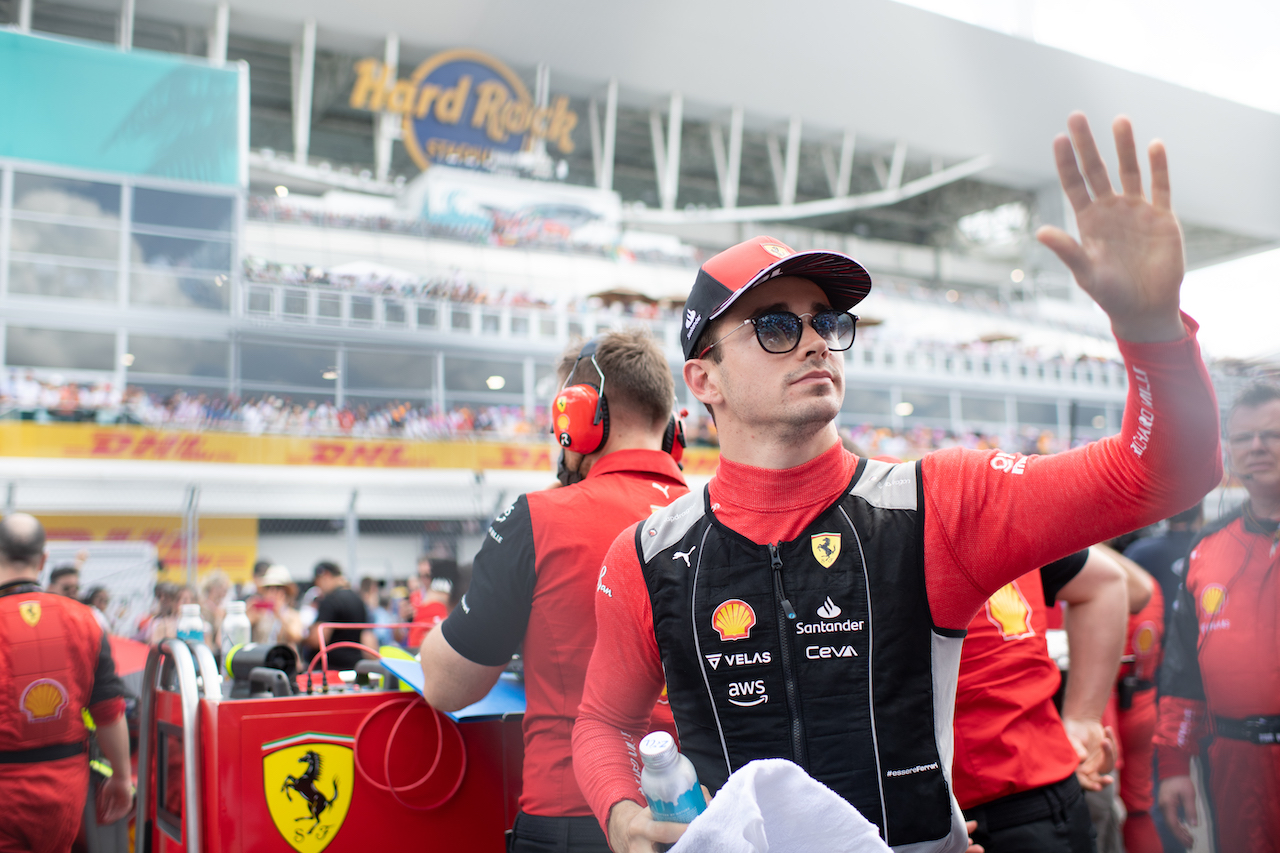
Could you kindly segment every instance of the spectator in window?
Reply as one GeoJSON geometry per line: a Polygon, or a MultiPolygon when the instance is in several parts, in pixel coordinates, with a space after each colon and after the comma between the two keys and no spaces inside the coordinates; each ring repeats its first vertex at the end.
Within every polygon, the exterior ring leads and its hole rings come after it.
{"type": "MultiPolygon", "coordinates": [[[[315,622],[310,629],[309,642],[318,650],[320,646],[322,625],[326,623],[368,624],[370,620],[365,604],[351,588],[340,567],[332,561],[322,561],[314,567],[314,583],[321,593],[315,622]]],[[[376,640],[371,629],[363,628],[348,629],[328,627],[323,629],[325,645],[341,642],[361,643],[371,648],[376,648],[376,640]]],[[[352,670],[363,655],[359,648],[343,647],[327,652],[327,669],[352,670]]]]}

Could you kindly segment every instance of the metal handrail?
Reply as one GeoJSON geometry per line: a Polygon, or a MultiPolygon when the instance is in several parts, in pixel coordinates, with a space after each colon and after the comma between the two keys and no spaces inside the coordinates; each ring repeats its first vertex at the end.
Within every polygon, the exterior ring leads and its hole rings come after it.
{"type": "Polygon", "coordinates": [[[210,649],[203,642],[194,644],[195,658],[200,678],[200,685],[203,698],[215,706],[222,699],[221,688],[222,678],[216,661],[210,649]]]}
{"type": "MultiPolygon", "coordinates": [[[[167,639],[150,650],[145,667],[141,703],[138,761],[139,775],[136,793],[134,853],[139,853],[148,848],[146,813],[148,802],[148,792],[156,686],[162,659],[167,654],[173,663],[181,702],[183,723],[184,816],[187,853],[201,853],[201,813],[198,724],[199,716],[199,688],[196,672],[196,658],[185,642],[175,639],[167,639]]],[[[204,646],[204,653],[212,659],[211,653],[204,646]]]]}

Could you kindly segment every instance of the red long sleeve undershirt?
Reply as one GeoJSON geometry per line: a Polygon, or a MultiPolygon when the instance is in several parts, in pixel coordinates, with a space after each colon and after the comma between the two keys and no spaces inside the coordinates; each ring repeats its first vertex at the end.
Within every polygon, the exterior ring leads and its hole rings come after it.
{"type": "MultiPolygon", "coordinates": [[[[1182,315],[1189,334],[1177,342],[1144,344],[1118,341],[1129,372],[1129,392],[1120,434],[1059,455],[1011,459],[997,451],[944,450],[926,456],[923,462],[926,589],[935,625],[962,630],[992,592],[1024,573],[1087,546],[1156,521],[1189,506],[1221,481],[1217,404],[1195,340],[1196,322],[1182,315]]],[[[635,749],[664,682],[648,595],[634,545],[634,525],[621,533],[606,556],[610,590],[596,592],[597,639],[573,736],[574,764],[580,788],[606,831],[609,809],[624,798],[643,804],[635,749]]],[[[858,459],[838,445],[798,468],[779,470],[752,468],[723,458],[709,489],[712,508],[720,522],[760,544],[793,539],[840,496],[851,478],[858,459]]]]}

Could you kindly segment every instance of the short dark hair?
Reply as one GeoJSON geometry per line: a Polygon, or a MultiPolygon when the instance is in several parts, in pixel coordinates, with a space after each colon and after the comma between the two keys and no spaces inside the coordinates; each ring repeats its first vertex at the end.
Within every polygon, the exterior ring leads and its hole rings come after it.
{"type": "Polygon", "coordinates": [[[1280,400],[1280,385],[1267,380],[1256,380],[1244,388],[1236,397],[1232,403],[1226,419],[1227,424],[1237,411],[1244,408],[1254,409],[1276,400],[1280,400]]]}
{"type": "Polygon", "coordinates": [[[9,564],[32,565],[38,562],[44,551],[46,539],[43,527],[34,517],[19,513],[13,513],[0,520],[0,558],[9,564]]]}
{"type": "MultiPolygon", "coordinates": [[[[646,328],[631,328],[607,332],[597,339],[596,360],[605,377],[605,394],[612,408],[620,405],[637,416],[647,419],[653,428],[664,426],[670,419],[675,402],[674,380],[670,366],[661,348],[646,328]]],[[[576,383],[598,384],[599,377],[589,360],[578,361],[582,345],[579,340],[563,352],[556,370],[562,383],[576,383]]]]}
{"type": "Polygon", "coordinates": [[[79,569],[73,564],[60,564],[51,571],[49,581],[51,584],[56,582],[62,578],[71,575],[79,575],[79,569]]]}
{"type": "Polygon", "coordinates": [[[314,576],[325,574],[337,577],[341,577],[343,572],[340,566],[332,561],[325,560],[317,563],[314,568],[313,573],[314,576]]]}
{"type": "Polygon", "coordinates": [[[271,560],[263,559],[259,559],[253,566],[252,574],[255,578],[263,576],[273,563],[271,560]]]}

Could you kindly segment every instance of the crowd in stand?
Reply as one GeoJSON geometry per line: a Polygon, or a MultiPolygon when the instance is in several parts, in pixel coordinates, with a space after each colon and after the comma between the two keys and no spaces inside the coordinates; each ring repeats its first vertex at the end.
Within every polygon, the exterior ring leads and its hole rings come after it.
{"type": "MultiPolygon", "coordinates": [[[[15,371],[0,386],[0,414],[37,421],[118,423],[182,429],[242,432],[252,435],[339,436],[420,440],[445,440],[478,437],[511,440],[540,440],[547,428],[546,409],[539,407],[530,418],[521,406],[458,405],[443,413],[398,400],[379,405],[359,404],[338,406],[327,400],[301,402],[272,394],[237,401],[216,394],[175,392],[163,396],[130,386],[122,396],[108,384],[47,383],[15,371]]],[[[1052,431],[1023,426],[1010,445],[1010,437],[976,431],[960,432],[918,425],[902,431],[866,423],[846,428],[845,435],[868,455],[916,458],[931,450],[957,446],[980,449],[1000,447],[1024,453],[1047,454],[1066,448],[1052,431]]],[[[689,446],[718,446],[714,424],[707,418],[688,423],[689,446]]],[[[1073,446],[1086,440],[1078,437],[1073,446]]]]}

